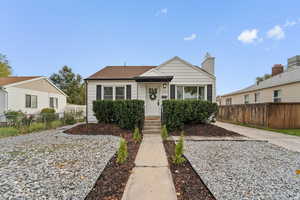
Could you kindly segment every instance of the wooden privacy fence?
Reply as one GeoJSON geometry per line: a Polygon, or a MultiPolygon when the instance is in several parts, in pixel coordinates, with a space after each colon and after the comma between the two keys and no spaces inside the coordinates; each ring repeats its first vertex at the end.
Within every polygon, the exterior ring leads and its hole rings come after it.
{"type": "Polygon", "coordinates": [[[219,106],[219,110],[217,116],[217,120],[251,125],[269,128],[279,129],[292,128],[300,128],[300,103],[263,103],[259,104],[255,104],[233,105],[229,105],[219,106]]]}

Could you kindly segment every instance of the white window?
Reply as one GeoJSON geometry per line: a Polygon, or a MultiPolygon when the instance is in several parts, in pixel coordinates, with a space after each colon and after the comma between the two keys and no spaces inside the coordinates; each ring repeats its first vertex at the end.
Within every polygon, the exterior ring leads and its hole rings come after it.
{"type": "Polygon", "coordinates": [[[231,105],[232,103],[232,98],[227,98],[226,101],[226,105],[231,105]]]}
{"type": "Polygon", "coordinates": [[[282,94],[281,90],[274,90],[273,93],[273,102],[281,102],[281,98],[282,94]]]}
{"type": "Polygon", "coordinates": [[[197,91],[197,87],[195,86],[185,86],[184,89],[184,99],[197,99],[198,97],[197,91]]]}
{"type": "Polygon", "coordinates": [[[104,90],[103,99],[106,100],[113,100],[113,87],[110,87],[104,86],[104,90]]]}
{"type": "Polygon", "coordinates": [[[25,107],[28,108],[37,108],[38,103],[37,96],[35,95],[25,95],[25,107]]]}
{"type": "Polygon", "coordinates": [[[125,87],[116,87],[115,90],[115,99],[117,100],[121,100],[125,99],[125,87]]]}
{"type": "Polygon", "coordinates": [[[258,92],[254,94],[254,99],[255,103],[259,103],[260,101],[260,93],[258,92]]]}
{"type": "Polygon", "coordinates": [[[177,86],[177,99],[178,99],[182,100],[183,98],[183,86],[177,86]]]}
{"type": "Polygon", "coordinates": [[[206,88],[202,87],[197,88],[199,89],[199,97],[197,97],[201,100],[205,100],[205,89],[206,88]]]}
{"type": "Polygon", "coordinates": [[[56,97],[50,97],[49,102],[49,107],[52,108],[58,108],[58,98],[56,97]]]}
{"type": "Polygon", "coordinates": [[[244,102],[245,104],[249,104],[249,95],[244,95],[244,102]]]}
{"type": "Polygon", "coordinates": [[[185,99],[198,99],[205,100],[205,87],[201,86],[202,87],[196,86],[176,86],[176,99],[180,100],[185,99]]]}

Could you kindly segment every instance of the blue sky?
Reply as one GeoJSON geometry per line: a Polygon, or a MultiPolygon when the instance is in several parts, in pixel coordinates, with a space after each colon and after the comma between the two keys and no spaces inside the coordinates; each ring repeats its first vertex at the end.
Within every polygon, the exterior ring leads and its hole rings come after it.
{"type": "Polygon", "coordinates": [[[157,65],[176,55],[196,65],[200,65],[202,59],[206,52],[210,52],[216,59],[217,94],[223,94],[252,84],[257,76],[270,73],[272,65],[276,63],[286,64],[287,58],[300,54],[300,27],[299,0],[242,0],[211,1],[191,0],[174,0],[170,1],[158,0],[145,1],[139,0],[116,1],[92,0],[87,1],[71,0],[53,0],[49,1],[31,0],[22,1],[16,0],[2,0],[0,16],[1,21],[0,42],[0,53],[6,54],[14,71],[14,75],[44,75],[48,76],[57,71],[64,65],[72,67],[74,71],[86,77],[106,65],[121,65],[125,62],[129,65],[157,65]]]}

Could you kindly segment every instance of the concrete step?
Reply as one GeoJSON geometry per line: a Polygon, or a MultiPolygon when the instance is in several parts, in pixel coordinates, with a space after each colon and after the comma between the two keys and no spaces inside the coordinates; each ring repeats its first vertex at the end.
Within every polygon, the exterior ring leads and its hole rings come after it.
{"type": "Polygon", "coordinates": [[[160,130],[143,130],[143,134],[160,134],[160,130]]]}
{"type": "Polygon", "coordinates": [[[159,121],[145,121],[144,124],[151,124],[158,125],[156,124],[161,125],[161,122],[159,121]]]}
{"type": "Polygon", "coordinates": [[[144,129],[159,129],[160,131],[161,127],[160,125],[146,125],[145,124],[144,129]]]}

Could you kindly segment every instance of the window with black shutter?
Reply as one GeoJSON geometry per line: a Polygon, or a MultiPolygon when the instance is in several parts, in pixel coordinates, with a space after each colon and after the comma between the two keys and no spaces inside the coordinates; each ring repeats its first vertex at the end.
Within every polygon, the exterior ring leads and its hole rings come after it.
{"type": "Polygon", "coordinates": [[[212,85],[207,85],[207,100],[211,102],[212,102],[212,85]]]}
{"type": "Polygon", "coordinates": [[[126,99],[129,99],[130,101],[131,97],[131,85],[126,85],[126,99]]]}
{"type": "Polygon", "coordinates": [[[170,85],[170,99],[175,99],[175,85],[170,85]]]}
{"type": "Polygon", "coordinates": [[[101,85],[97,85],[96,92],[96,98],[97,100],[101,100],[102,98],[102,86],[101,85]]]}

